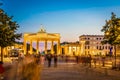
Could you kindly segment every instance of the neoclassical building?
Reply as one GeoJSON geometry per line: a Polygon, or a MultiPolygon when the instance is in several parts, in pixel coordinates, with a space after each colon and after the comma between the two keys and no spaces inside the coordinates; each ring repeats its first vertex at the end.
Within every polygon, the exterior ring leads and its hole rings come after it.
{"type": "Polygon", "coordinates": [[[51,45],[50,49],[52,54],[54,53],[54,43],[58,44],[57,45],[57,54],[60,54],[60,34],[58,33],[47,33],[45,29],[43,28],[42,28],[36,33],[24,33],[23,40],[24,38],[24,54],[26,54],[27,53],[27,43],[31,44],[30,45],[30,51],[28,51],[30,54],[33,54],[33,48],[32,50],[33,46],[33,42],[37,43],[36,44],[36,48],[37,52],[35,53],[39,53],[40,51],[41,46],[39,46],[40,41],[41,42],[44,42],[44,48],[45,54],[47,54],[48,46],[48,42],[52,43],[51,44],[51,45]]]}
{"type": "Polygon", "coordinates": [[[72,56],[76,56],[80,55],[80,52],[81,48],[79,43],[73,42],[75,43],[71,42],[73,43],[68,43],[61,45],[61,52],[63,55],[72,56]]]}
{"type": "MultiPolygon", "coordinates": [[[[5,47],[3,50],[3,52],[4,54],[2,55],[7,56],[11,53],[12,54],[11,52],[12,50],[23,51],[23,44],[21,43],[15,43],[14,45],[5,47]]],[[[0,48],[0,54],[1,52],[1,46],[0,48]]]]}
{"type": "MultiPolygon", "coordinates": [[[[110,53],[110,49],[112,46],[109,44],[103,44],[105,45],[101,44],[101,41],[103,41],[103,37],[105,36],[101,35],[82,35],[80,36],[79,37],[79,42],[81,46],[81,54],[85,54],[85,55],[89,54],[94,55],[105,55],[110,53]]],[[[112,52],[113,54],[114,52],[114,48],[113,46],[112,52]]]]}

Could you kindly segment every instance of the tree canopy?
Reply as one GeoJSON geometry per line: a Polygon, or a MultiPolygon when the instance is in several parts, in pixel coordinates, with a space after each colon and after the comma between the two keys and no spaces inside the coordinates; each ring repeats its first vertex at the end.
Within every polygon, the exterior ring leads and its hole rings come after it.
{"type": "Polygon", "coordinates": [[[10,46],[14,44],[15,42],[16,44],[16,40],[19,40],[22,34],[18,33],[17,32],[17,31],[19,27],[19,25],[14,21],[12,21],[12,17],[13,19],[12,15],[10,18],[1,8],[0,10],[0,46],[3,47],[10,46]]]}
{"type": "Polygon", "coordinates": [[[106,23],[101,30],[103,33],[104,31],[104,41],[102,42],[103,44],[108,43],[112,45],[115,45],[120,44],[120,18],[117,18],[115,14],[112,12],[111,15],[111,19],[110,20],[106,20],[106,23]]]}
{"type": "Polygon", "coordinates": [[[106,23],[101,30],[103,33],[104,31],[104,40],[101,42],[104,44],[108,43],[109,44],[113,45],[114,46],[114,50],[115,62],[113,68],[113,69],[116,68],[116,45],[119,45],[120,43],[120,18],[117,18],[115,14],[112,12],[111,15],[111,19],[107,21],[106,19],[106,23]]]}

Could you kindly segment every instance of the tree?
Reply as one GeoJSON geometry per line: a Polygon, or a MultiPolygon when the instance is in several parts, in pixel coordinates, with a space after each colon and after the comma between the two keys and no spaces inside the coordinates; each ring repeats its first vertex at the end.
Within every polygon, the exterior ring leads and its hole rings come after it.
{"type": "Polygon", "coordinates": [[[15,43],[16,43],[17,38],[19,40],[20,39],[22,34],[18,34],[17,31],[17,30],[19,27],[19,25],[14,21],[12,21],[12,18],[14,17],[9,17],[1,8],[0,11],[0,40],[1,54],[1,60],[3,63],[3,51],[4,47],[11,46],[15,43]]]}
{"type": "Polygon", "coordinates": [[[114,53],[115,59],[115,68],[116,66],[116,45],[119,45],[120,43],[120,18],[117,18],[115,14],[112,12],[111,15],[111,19],[107,21],[106,19],[106,23],[101,30],[103,33],[104,31],[104,41],[103,39],[102,43],[105,44],[107,43],[112,45],[113,47],[114,45],[114,51],[115,49],[114,53]]]}

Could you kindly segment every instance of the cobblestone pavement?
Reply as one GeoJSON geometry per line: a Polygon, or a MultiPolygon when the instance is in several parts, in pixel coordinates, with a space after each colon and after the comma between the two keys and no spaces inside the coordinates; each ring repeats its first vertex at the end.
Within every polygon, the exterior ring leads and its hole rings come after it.
{"type": "Polygon", "coordinates": [[[120,75],[120,71],[116,71],[105,68],[104,67],[100,68],[101,67],[95,68],[89,68],[88,66],[84,66],[80,64],[69,64],[65,63],[67,64],[59,64],[55,69],[53,66],[49,68],[48,67],[44,67],[42,70],[41,75],[41,80],[120,80],[120,76],[118,75],[120,75]]]}

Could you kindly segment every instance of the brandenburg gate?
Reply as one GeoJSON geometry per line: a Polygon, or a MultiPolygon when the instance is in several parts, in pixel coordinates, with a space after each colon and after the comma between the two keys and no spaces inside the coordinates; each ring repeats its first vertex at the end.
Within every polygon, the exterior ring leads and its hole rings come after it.
{"type": "Polygon", "coordinates": [[[38,54],[40,50],[39,51],[40,45],[39,47],[39,42],[44,42],[44,48],[45,54],[47,54],[47,50],[48,44],[46,43],[51,42],[51,46],[50,44],[51,48],[50,46],[51,54],[54,54],[55,50],[54,52],[54,42],[56,42],[57,46],[57,54],[60,54],[60,34],[58,33],[46,33],[46,30],[43,28],[41,28],[40,31],[39,31],[36,33],[24,33],[24,37],[23,35],[24,41],[24,54],[28,53],[27,52],[27,42],[30,42],[30,49],[29,53],[32,54],[33,54],[33,42],[36,42],[36,53],[38,54]]]}

